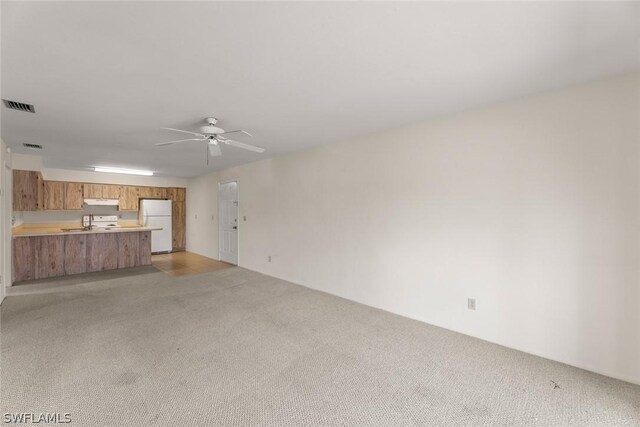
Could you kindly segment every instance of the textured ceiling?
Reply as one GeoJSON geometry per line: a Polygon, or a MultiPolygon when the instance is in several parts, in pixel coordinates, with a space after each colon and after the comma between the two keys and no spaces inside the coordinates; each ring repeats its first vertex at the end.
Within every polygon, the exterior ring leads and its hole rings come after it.
{"type": "Polygon", "coordinates": [[[46,167],[81,169],[94,165],[149,168],[162,175],[187,177],[321,144],[325,144],[426,119],[639,68],[640,3],[482,3],[350,2],[346,3],[146,2],[4,2],[2,6],[2,97],[35,104],[37,114],[2,110],[2,139],[18,153],[23,142],[42,144],[46,167]],[[159,130],[162,126],[196,130],[205,116],[218,116],[221,128],[245,128],[255,135],[245,141],[268,148],[262,155],[229,147],[207,167],[204,146],[198,143],[156,148],[153,143],[180,138],[180,134],[159,130]]]}

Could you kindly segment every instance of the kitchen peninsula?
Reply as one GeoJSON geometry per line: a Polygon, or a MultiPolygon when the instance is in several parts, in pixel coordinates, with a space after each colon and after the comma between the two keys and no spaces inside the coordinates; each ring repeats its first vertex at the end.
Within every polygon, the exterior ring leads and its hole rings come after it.
{"type": "Polygon", "coordinates": [[[125,226],[109,229],[73,230],[65,231],[61,228],[49,227],[19,227],[13,230],[13,254],[15,282],[82,273],[149,265],[151,264],[151,232],[159,228],[136,226],[125,226]]]}

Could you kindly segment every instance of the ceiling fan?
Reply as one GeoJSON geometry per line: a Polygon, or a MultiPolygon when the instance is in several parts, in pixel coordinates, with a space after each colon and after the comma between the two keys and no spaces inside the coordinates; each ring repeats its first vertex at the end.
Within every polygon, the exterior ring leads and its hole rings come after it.
{"type": "Polygon", "coordinates": [[[208,117],[204,121],[208,124],[199,128],[201,133],[172,128],[163,128],[163,129],[185,133],[196,136],[193,138],[163,142],[154,144],[157,146],[163,146],[178,143],[197,141],[206,141],[208,153],[207,158],[207,165],[210,156],[214,157],[222,154],[220,147],[220,143],[259,153],[263,153],[266,149],[227,138],[225,135],[233,133],[241,133],[246,135],[252,137],[250,133],[241,129],[229,131],[223,129],[215,126],[218,122],[218,118],[208,117]]]}

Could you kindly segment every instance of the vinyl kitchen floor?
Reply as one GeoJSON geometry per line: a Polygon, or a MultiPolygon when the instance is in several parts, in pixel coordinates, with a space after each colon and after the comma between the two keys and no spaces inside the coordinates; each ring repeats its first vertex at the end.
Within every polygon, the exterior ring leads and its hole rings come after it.
{"type": "Polygon", "coordinates": [[[165,254],[152,255],[152,265],[166,274],[170,276],[180,276],[205,273],[233,267],[233,265],[193,253],[184,251],[165,254]]]}

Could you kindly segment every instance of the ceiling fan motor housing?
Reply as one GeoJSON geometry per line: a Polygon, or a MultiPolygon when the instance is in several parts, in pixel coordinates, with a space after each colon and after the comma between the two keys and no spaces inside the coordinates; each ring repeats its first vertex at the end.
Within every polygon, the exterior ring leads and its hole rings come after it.
{"type": "Polygon", "coordinates": [[[222,129],[212,125],[208,125],[210,126],[202,126],[200,129],[201,133],[205,134],[206,135],[213,135],[220,134],[224,133],[224,129],[222,129]]]}

